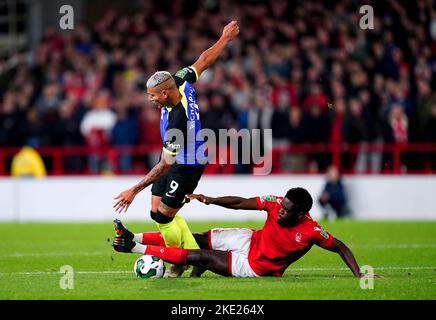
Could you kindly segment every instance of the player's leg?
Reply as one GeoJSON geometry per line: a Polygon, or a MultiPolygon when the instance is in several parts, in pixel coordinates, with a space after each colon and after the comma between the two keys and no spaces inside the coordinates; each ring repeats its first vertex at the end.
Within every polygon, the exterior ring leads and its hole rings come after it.
{"type": "MultiPolygon", "coordinates": [[[[158,208],[156,218],[155,220],[158,228],[163,237],[166,246],[169,247],[182,248],[184,244],[182,240],[182,231],[178,224],[178,220],[174,218],[178,211],[178,209],[171,208],[161,201],[158,208]]],[[[165,272],[164,277],[179,277],[186,271],[188,267],[183,265],[174,264],[169,268],[167,268],[165,272]]]]}
{"type": "MultiPolygon", "coordinates": [[[[140,233],[134,233],[134,238],[131,238],[136,242],[141,244],[161,246],[165,246],[166,245],[162,235],[160,232],[144,232],[140,233]]],[[[201,249],[210,249],[208,241],[208,232],[203,232],[201,233],[193,233],[195,240],[201,249]]],[[[123,235],[121,234],[117,232],[117,235],[123,235]]],[[[128,229],[127,230],[124,225],[123,227],[129,232],[128,229]]]]}
{"type": "MultiPolygon", "coordinates": [[[[185,205],[185,195],[193,192],[198,182],[198,175],[191,175],[176,173],[168,174],[167,187],[159,205],[159,211],[169,217],[172,217],[175,224],[177,224],[181,232],[181,247],[187,249],[198,249],[200,248],[196,242],[184,218],[178,214],[179,210],[185,205]]],[[[167,235],[163,234],[165,239],[167,235]]]]}
{"type": "Polygon", "coordinates": [[[248,255],[251,245],[251,238],[253,233],[253,229],[243,228],[216,228],[208,231],[207,236],[208,247],[214,251],[225,251],[229,253],[228,257],[229,259],[228,265],[230,269],[228,273],[235,277],[259,277],[252,269],[248,260],[248,255]]]}
{"type": "Polygon", "coordinates": [[[185,174],[172,173],[167,175],[166,188],[164,194],[161,199],[155,221],[158,223],[158,227],[162,234],[168,246],[176,246],[188,249],[199,249],[199,248],[186,222],[182,216],[178,215],[178,211],[182,208],[185,202],[185,195],[189,193],[193,190],[193,184],[198,182],[196,177],[192,177],[185,174]],[[180,244],[173,243],[171,245],[167,237],[171,236],[167,230],[171,228],[173,223],[178,227],[180,238],[180,244]]]}
{"type": "Polygon", "coordinates": [[[150,215],[153,220],[157,223],[157,226],[164,239],[167,246],[181,247],[181,231],[176,222],[173,222],[173,217],[178,211],[173,212],[169,207],[162,205],[162,198],[168,193],[169,183],[170,178],[169,173],[167,173],[152,185],[151,210],[150,215]]]}
{"type": "Polygon", "coordinates": [[[231,269],[229,265],[229,261],[231,261],[231,253],[226,251],[201,249],[199,250],[189,250],[187,257],[187,263],[197,267],[202,270],[209,270],[220,275],[225,276],[232,276],[231,269]]]}
{"type": "Polygon", "coordinates": [[[191,265],[206,269],[223,276],[231,276],[229,261],[231,261],[231,253],[226,251],[200,249],[192,250],[172,247],[168,247],[147,245],[143,245],[123,237],[115,237],[113,243],[114,249],[119,252],[144,254],[157,256],[166,262],[178,265],[186,266],[191,265]]]}
{"type": "Polygon", "coordinates": [[[142,244],[153,245],[161,246],[165,246],[165,242],[163,237],[161,233],[159,232],[142,232],[144,233],[140,233],[140,241],[135,241],[142,244]]]}
{"type": "Polygon", "coordinates": [[[155,255],[161,258],[165,261],[177,264],[195,266],[201,270],[207,269],[218,274],[227,276],[230,275],[237,277],[259,277],[252,269],[248,260],[248,254],[251,244],[251,238],[253,230],[245,228],[221,228],[209,230],[207,233],[199,234],[195,234],[196,239],[201,243],[202,247],[208,247],[213,249],[190,250],[174,248],[167,248],[168,250],[158,246],[145,246],[140,244],[136,244],[132,241],[124,238],[114,240],[114,250],[122,252],[132,252],[155,255]],[[185,258],[185,251],[189,251],[185,258]]]}
{"type": "Polygon", "coordinates": [[[178,209],[171,208],[161,201],[157,209],[155,221],[157,225],[158,229],[162,235],[166,246],[173,247],[182,247],[182,232],[177,222],[174,218],[178,211],[178,209]]]}
{"type": "MultiPolygon", "coordinates": [[[[165,246],[165,243],[161,233],[159,232],[148,232],[134,233],[127,229],[118,218],[113,221],[115,231],[118,236],[122,236],[133,240],[138,243],[145,244],[165,246]]],[[[151,217],[153,218],[160,202],[161,197],[157,196],[152,196],[151,202],[152,206],[150,213],[151,217]]]]}
{"type": "MultiPolygon", "coordinates": [[[[157,222],[158,228],[164,238],[165,242],[167,246],[178,247],[189,249],[198,249],[200,248],[196,242],[185,220],[178,212],[185,203],[185,195],[193,192],[201,176],[202,168],[200,170],[195,169],[196,172],[190,172],[190,174],[178,172],[170,172],[166,175],[165,190],[161,192],[162,196],[158,207],[155,221],[157,222]]],[[[180,276],[185,269],[173,266],[166,271],[166,276],[180,276]]],[[[206,270],[196,270],[195,267],[191,275],[198,277],[206,270]]]]}
{"type": "MultiPolygon", "coordinates": [[[[168,245],[178,247],[180,247],[182,243],[182,238],[181,240],[182,233],[177,223],[167,218],[168,214],[171,218],[176,213],[168,212],[163,208],[159,211],[162,201],[162,197],[168,194],[170,173],[169,172],[153,184],[152,189],[151,209],[150,216],[156,223],[160,234],[165,242],[161,245],[168,245]],[[168,220],[162,223],[162,220],[168,220]]],[[[167,269],[164,276],[167,277],[177,277],[182,275],[186,268],[182,266],[173,265],[167,269]]]]}
{"type": "Polygon", "coordinates": [[[200,247],[202,249],[211,249],[209,245],[208,236],[208,232],[204,232],[200,233],[193,233],[193,235],[197,243],[200,247]]]}
{"type": "MultiPolygon", "coordinates": [[[[178,193],[182,197],[182,206],[184,205],[186,200],[185,195],[194,193],[194,192],[203,173],[204,167],[201,166],[189,175],[185,175],[181,176],[181,184],[179,187],[180,189],[178,193]]],[[[184,244],[184,248],[189,249],[199,249],[200,247],[197,242],[187,224],[184,218],[178,214],[176,217],[177,221],[182,232],[182,241],[184,244]]]]}
{"type": "Polygon", "coordinates": [[[152,193],[151,200],[151,207],[150,216],[153,221],[154,221],[156,216],[159,205],[161,201],[161,196],[160,196],[153,194],[152,193]]]}
{"type": "Polygon", "coordinates": [[[177,265],[181,265],[186,266],[191,265],[199,268],[202,270],[209,270],[220,275],[227,276],[231,276],[229,261],[231,261],[231,253],[224,251],[200,249],[185,249],[169,247],[149,246],[144,246],[140,247],[137,245],[132,250],[132,252],[157,256],[164,261],[177,265]]]}
{"type": "Polygon", "coordinates": [[[200,249],[200,247],[197,243],[190,229],[187,224],[185,219],[178,212],[174,218],[175,221],[178,225],[182,233],[181,232],[181,237],[182,247],[186,249],[200,249]]]}
{"type": "MultiPolygon", "coordinates": [[[[201,167],[190,174],[179,174],[173,176],[174,180],[172,182],[172,193],[179,202],[174,202],[174,206],[180,207],[184,205],[186,202],[185,194],[192,194],[197,186],[203,172],[203,167],[201,167]]],[[[182,243],[182,247],[186,249],[200,249],[200,246],[198,244],[186,222],[186,220],[178,212],[174,219],[179,226],[182,233],[181,238],[182,243]]],[[[190,275],[192,277],[200,277],[207,270],[199,266],[194,266],[190,275]]]]}
{"type": "Polygon", "coordinates": [[[164,246],[165,244],[164,240],[160,232],[148,232],[134,233],[127,229],[119,219],[115,219],[113,222],[115,231],[117,236],[125,237],[126,238],[142,244],[146,244],[164,246]]]}

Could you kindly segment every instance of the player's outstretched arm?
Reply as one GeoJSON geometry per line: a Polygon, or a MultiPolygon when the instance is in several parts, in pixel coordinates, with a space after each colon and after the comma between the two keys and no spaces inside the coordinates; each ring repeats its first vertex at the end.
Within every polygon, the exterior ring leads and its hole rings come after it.
{"type": "Polygon", "coordinates": [[[339,254],[345,263],[350,269],[354,275],[355,277],[362,278],[366,277],[371,278],[381,278],[384,276],[373,274],[365,274],[361,273],[360,268],[352,252],[343,242],[338,239],[334,238],[333,241],[333,247],[329,250],[339,254]]]}
{"type": "Polygon", "coordinates": [[[155,165],[146,176],[146,177],[133,187],[122,192],[117,196],[113,199],[118,200],[113,207],[116,212],[120,213],[124,210],[125,213],[128,208],[138,193],[160,178],[162,176],[169,170],[174,162],[174,157],[164,152],[162,152],[161,158],[160,162],[155,165]]]}
{"type": "Polygon", "coordinates": [[[195,199],[207,205],[212,204],[232,209],[254,210],[258,210],[257,205],[256,198],[246,198],[231,196],[219,197],[215,198],[206,196],[201,194],[189,194],[185,196],[190,200],[195,199]]]}
{"type": "Polygon", "coordinates": [[[218,41],[211,47],[206,50],[201,54],[196,62],[192,65],[195,69],[198,77],[202,74],[201,73],[214,63],[223,50],[227,44],[235,38],[239,33],[239,27],[236,21],[232,21],[224,27],[222,34],[218,41]]]}

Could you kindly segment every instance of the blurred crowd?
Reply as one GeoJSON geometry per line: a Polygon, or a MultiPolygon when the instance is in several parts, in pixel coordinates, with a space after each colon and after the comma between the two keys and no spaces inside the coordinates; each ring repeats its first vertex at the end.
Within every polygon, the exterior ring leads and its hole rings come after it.
{"type": "MultiPolygon", "coordinates": [[[[143,83],[157,70],[176,71],[195,62],[201,52],[211,46],[219,37],[225,24],[232,19],[238,20],[241,32],[212,67],[205,72],[196,85],[203,127],[217,131],[221,128],[273,129],[274,145],[290,144],[345,143],[387,143],[436,142],[436,5],[434,0],[400,1],[318,1],[314,0],[226,1],[159,0],[138,2],[130,14],[119,14],[109,8],[96,20],[76,25],[74,30],[60,35],[57,28],[48,28],[33,54],[21,52],[0,62],[0,146],[47,146],[106,145],[110,146],[137,145],[160,146],[159,112],[148,103],[143,83]],[[361,30],[359,7],[368,3],[374,7],[374,29],[361,30]]],[[[319,158],[316,164],[320,169],[328,168],[329,160],[319,158]]],[[[128,170],[133,165],[126,157],[122,170],[128,170]]],[[[375,160],[374,170],[380,170],[383,160],[375,160]]],[[[409,166],[421,165],[410,160],[409,166]]]]}

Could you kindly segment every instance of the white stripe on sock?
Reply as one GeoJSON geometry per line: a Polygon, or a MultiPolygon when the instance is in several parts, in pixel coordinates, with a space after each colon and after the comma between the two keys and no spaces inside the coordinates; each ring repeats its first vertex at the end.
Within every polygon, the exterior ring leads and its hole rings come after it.
{"type": "Polygon", "coordinates": [[[143,240],[143,236],[142,233],[136,233],[138,234],[134,234],[133,240],[138,243],[141,244],[143,240]]]}
{"type": "Polygon", "coordinates": [[[136,244],[132,249],[132,253],[135,253],[144,254],[147,246],[136,242],[136,244]]]}

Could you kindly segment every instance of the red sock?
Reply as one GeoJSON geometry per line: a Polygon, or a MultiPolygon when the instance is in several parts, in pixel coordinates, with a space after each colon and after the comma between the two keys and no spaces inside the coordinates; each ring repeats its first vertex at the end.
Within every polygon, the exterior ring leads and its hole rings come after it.
{"type": "Polygon", "coordinates": [[[158,257],[167,262],[174,264],[182,265],[186,265],[186,261],[187,255],[189,250],[185,249],[178,248],[172,247],[157,246],[147,245],[144,254],[149,255],[153,255],[158,257]]]}
{"type": "Polygon", "coordinates": [[[151,245],[161,246],[165,246],[165,242],[160,232],[146,232],[142,233],[142,244],[151,245]]]}

